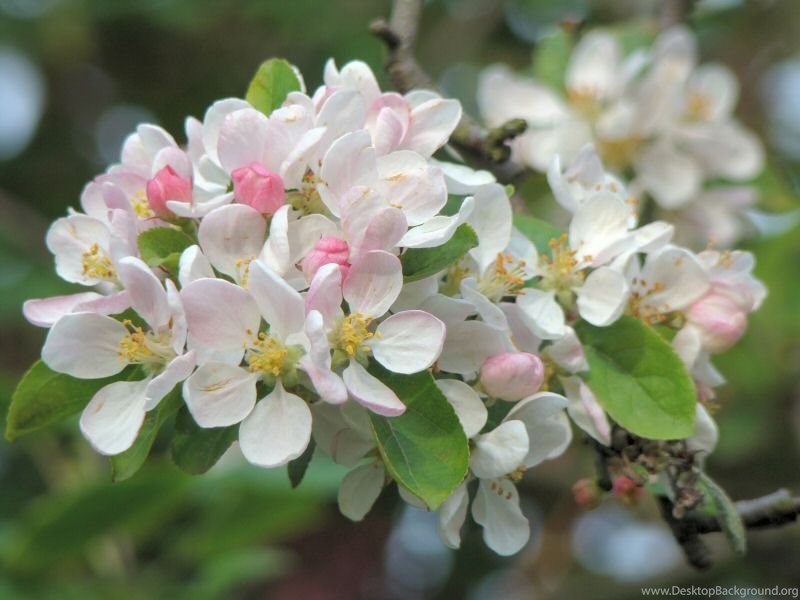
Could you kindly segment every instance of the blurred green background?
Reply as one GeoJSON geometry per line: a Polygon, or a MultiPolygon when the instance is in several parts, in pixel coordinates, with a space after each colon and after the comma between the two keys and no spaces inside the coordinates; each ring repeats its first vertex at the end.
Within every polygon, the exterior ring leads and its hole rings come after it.
{"type": "MultiPolygon", "coordinates": [[[[530,546],[516,558],[499,559],[484,548],[475,525],[467,523],[462,550],[453,553],[439,543],[434,516],[398,504],[392,489],[361,525],[339,517],[334,501],[342,469],[320,460],[297,491],[290,490],[285,471],[265,472],[229,456],[208,475],[194,478],[177,471],[159,445],[153,461],[130,481],[111,485],[108,463],[89,449],[73,421],[10,444],[0,440],[0,598],[266,598],[289,599],[372,598],[637,598],[643,585],[800,585],[800,525],[751,534],[749,557],[735,560],[720,535],[708,536],[717,563],[709,573],[691,572],[649,498],[630,509],[611,499],[585,514],[574,503],[569,489],[575,480],[592,475],[591,452],[579,442],[563,457],[527,474],[523,506],[534,530],[530,546]]],[[[83,184],[117,158],[122,139],[141,121],[158,122],[182,140],[184,115],[200,116],[214,99],[241,94],[262,59],[282,55],[301,68],[311,89],[320,83],[325,59],[363,59],[380,73],[383,48],[366,31],[371,19],[388,14],[386,0],[296,1],[126,0],[0,0],[0,400],[4,414],[14,383],[38,355],[45,332],[24,323],[19,312],[23,299],[70,291],[55,276],[43,240],[49,222],[77,204],[83,184]]],[[[715,362],[731,382],[719,393],[721,444],[708,462],[709,472],[737,499],[767,494],[782,486],[800,492],[800,228],[748,242],[771,294],[741,344],[715,362]]],[[[761,209],[778,214],[798,208],[796,180],[800,173],[800,4],[796,0],[768,1],[705,0],[692,19],[705,60],[720,60],[734,69],[743,83],[738,115],[764,138],[771,159],[771,174],[761,182],[761,209]]],[[[419,42],[419,59],[473,114],[475,81],[481,67],[498,60],[526,69],[536,43],[563,19],[607,26],[652,15],[658,3],[635,0],[433,0],[427,6],[419,42]]]]}

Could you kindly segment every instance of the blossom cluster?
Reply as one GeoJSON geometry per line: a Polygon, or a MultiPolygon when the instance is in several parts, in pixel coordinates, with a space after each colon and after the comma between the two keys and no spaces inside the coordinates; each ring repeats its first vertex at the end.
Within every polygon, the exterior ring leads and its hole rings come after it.
{"type": "Polygon", "coordinates": [[[733,114],[740,93],[737,78],[725,65],[714,63],[698,64],[697,40],[687,27],[678,26],[661,33],[650,48],[640,48],[626,55],[618,37],[610,31],[594,30],[583,36],[573,49],[564,75],[563,90],[512,72],[506,65],[490,65],[480,76],[478,100],[487,123],[493,127],[515,116],[526,119],[530,130],[513,142],[515,160],[543,172],[555,167],[553,160],[558,155],[562,164],[571,164],[585,144],[593,142],[605,163],[616,172],[630,175],[633,195],[651,197],[663,210],[676,211],[688,234],[704,242],[712,237],[721,247],[730,247],[747,231],[747,212],[757,201],[757,190],[748,183],[764,169],[764,151],[757,136],[740,123],[733,114]]]}
{"type": "MultiPolygon", "coordinates": [[[[442,539],[457,548],[469,508],[488,545],[501,555],[519,551],[530,537],[516,485],[526,470],[563,454],[573,438],[573,425],[602,444],[610,444],[612,421],[586,376],[590,369],[578,324],[606,329],[624,318],[672,332],[667,338],[695,383],[698,399],[692,444],[709,452],[717,439],[715,426],[704,406],[722,380],[709,358],[736,343],[766,291],[752,275],[753,259],[747,252],[707,250],[697,253],[673,243],[674,226],[660,220],[640,225],[637,205],[623,181],[603,167],[609,137],[583,136],[576,151],[540,139],[546,134],[556,139],[567,121],[550,118],[548,131],[537,131],[515,145],[517,155],[547,169],[554,197],[570,212],[568,227],[538,245],[516,227],[507,190],[487,172],[432,158],[449,140],[461,117],[460,103],[427,91],[383,92],[365,63],[327,64],[323,85],[311,94],[294,90],[268,115],[241,98],[214,102],[202,121],[187,118],[185,146],[157,125],[142,125],[125,140],[120,161],[85,186],[78,209],[53,223],[46,238],[60,276],[91,291],[26,302],[23,313],[31,323],[49,329],[41,358],[52,371],[83,379],[113,378],[90,401],[79,418],[82,435],[103,455],[117,456],[134,445],[145,418],[176,389],[198,428],[238,427],[238,446],[247,462],[270,469],[302,457],[311,443],[350,470],[342,482],[338,501],[343,514],[360,521],[393,477],[373,419],[399,420],[408,406],[387,378],[427,372],[469,441],[469,466],[437,508],[442,539]],[[142,240],[160,236],[187,241],[173,260],[153,261],[142,240]],[[436,269],[419,277],[408,276],[404,261],[412,255],[429,257],[436,269]],[[455,256],[437,264],[464,232],[475,239],[455,256]],[[525,154],[524,144],[553,156],[525,154]]],[[[746,135],[729,117],[732,99],[715,93],[720,71],[691,72],[692,57],[676,67],[673,48],[686,37],[676,31],[660,42],[651,69],[684,69],[691,90],[709,91],[709,102],[691,123],[678,116],[647,131],[669,131],[634,153],[639,181],[657,181],[646,165],[666,165],[659,153],[716,173],[701,151],[706,135],[746,135]],[[667,140],[681,134],[698,155],[680,154],[667,140]]],[[[618,65],[601,61],[616,53],[606,38],[589,37],[567,73],[575,102],[603,101],[603,123],[632,105],[618,65]]],[[[678,202],[671,184],[660,181],[650,189],[659,200],[678,202]]],[[[506,97],[510,112],[540,101],[524,95],[506,97]]],[[[423,498],[397,481],[400,494],[409,504],[426,506],[423,498]]],[[[663,95],[647,77],[637,87],[639,95],[663,95]]],[[[575,114],[548,92],[553,113],[575,114]]],[[[498,83],[524,87],[504,72],[493,71],[498,83]]],[[[681,203],[699,190],[681,190],[681,203]]],[[[642,120],[626,113],[629,127],[642,120]]]]}

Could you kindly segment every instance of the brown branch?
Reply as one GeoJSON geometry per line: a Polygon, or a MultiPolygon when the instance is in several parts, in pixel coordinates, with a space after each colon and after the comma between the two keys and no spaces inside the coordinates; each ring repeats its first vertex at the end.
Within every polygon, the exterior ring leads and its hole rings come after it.
{"type": "Polygon", "coordinates": [[[659,27],[662,31],[668,29],[673,26],[686,22],[691,14],[697,1],[698,0],[662,0],[659,18],[659,27]]]}
{"type": "MultiPolygon", "coordinates": [[[[396,88],[401,92],[407,92],[413,89],[426,89],[438,91],[435,81],[417,62],[414,53],[423,2],[422,0],[394,0],[389,21],[379,19],[370,24],[370,31],[384,42],[387,49],[386,70],[396,88]]],[[[481,168],[490,169],[501,181],[507,181],[523,171],[519,166],[509,163],[511,150],[506,143],[526,130],[527,125],[523,119],[514,119],[494,129],[487,130],[467,114],[463,114],[459,124],[451,137],[451,144],[476,161],[481,168]]]]}
{"type": "MultiPolygon", "coordinates": [[[[722,531],[722,525],[716,517],[691,513],[680,519],[675,516],[673,502],[666,497],[658,496],[659,506],[663,518],[670,528],[676,540],[682,548],[690,565],[699,569],[706,569],[712,566],[710,552],[700,535],[722,531]]],[[[786,489],[781,489],[771,494],[750,500],[737,501],[735,505],[744,525],[748,529],[760,529],[780,526],[796,521],[800,512],[800,497],[793,497],[786,489]]]]}

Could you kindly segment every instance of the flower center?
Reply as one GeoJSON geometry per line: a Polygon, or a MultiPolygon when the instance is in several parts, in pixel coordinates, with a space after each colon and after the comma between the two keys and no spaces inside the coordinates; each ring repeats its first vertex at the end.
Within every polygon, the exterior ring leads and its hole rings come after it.
{"type": "Polygon", "coordinates": [[[633,316],[647,324],[652,325],[659,324],[667,319],[670,307],[667,303],[659,307],[648,300],[653,294],[664,290],[664,284],[660,282],[655,282],[650,286],[646,280],[639,278],[632,279],[633,290],[630,296],[629,305],[630,311],[633,316]]]}
{"type": "Polygon", "coordinates": [[[598,139],[597,144],[598,151],[601,156],[604,163],[619,169],[628,166],[642,145],[643,140],[637,137],[625,137],[616,139],[598,139]]]}
{"type": "Polygon", "coordinates": [[[687,103],[687,115],[690,120],[705,121],[710,119],[711,115],[711,102],[707,95],[693,91],[689,96],[687,103]]]}
{"type": "Polygon", "coordinates": [[[139,219],[148,219],[156,217],[155,212],[151,209],[144,188],[134,193],[131,199],[132,208],[139,219]]]}
{"type": "Polygon", "coordinates": [[[100,249],[98,244],[94,243],[87,250],[82,253],[82,274],[85,277],[111,281],[116,281],[116,274],[112,263],[109,257],[105,251],[100,249]]]}
{"type": "Polygon", "coordinates": [[[247,358],[250,371],[257,372],[279,376],[286,365],[286,361],[289,354],[288,349],[277,339],[261,332],[253,343],[247,358]]]}
{"type": "Polygon", "coordinates": [[[129,331],[119,344],[118,351],[118,356],[121,362],[132,364],[140,364],[153,366],[166,364],[175,357],[175,353],[169,343],[169,334],[157,334],[151,331],[145,332],[141,326],[135,326],[131,321],[126,319],[122,323],[129,331]]]}
{"type": "Polygon", "coordinates": [[[470,274],[470,269],[465,260],[458,260],[449,267],[445,276],[441,291],[444,294],[450,296],[454,296],[459,293],[461,281],[470,274]]]}
{"type": "MultiPolygon", "coordinates": [[[[558,238],[549,240],[550,256],[542,253],[540,260],[544,268],[541,284],[542,289],[555,290],[560,296],[571,296],[573,288],[580,286],[584,279],[584,273],[577,269],[579,262],[576,251],[571,249],[568,243],[568,238],[566,232],[558,238]]],[[[592,256],[585,256],[583,260],[590,261],[592,256]]]]}
{"type": "Polygon", "coordinates": [[[494,264],[491,269],[480,281],[479,290],[489,299],[497,301],[506,296],[521,294],[525,281],[525,260],[516,260],[510,254],[498,253],[494,264]]]}
{"type": "Polygon", "coordinates": [[[241,287],[246,288],[249,278],[249,274],[250,264],[256,257],[252,255],[251,257],[235,260],[235,266],[237,271],[237,275],[240,282],[241,287]]]}
{"type": "Polygon", "coordinates": [[[372,338],[376,337],[376,333],[370,331],[369,326],[372,321],[372,317],[367,317],[359,313],[353,313],[344,318],[339,328],[338,335],[336,342],[337,347],[342,351],[350,358],[356,358],[370,352],[370,348],[367,342],[372,338]]]}

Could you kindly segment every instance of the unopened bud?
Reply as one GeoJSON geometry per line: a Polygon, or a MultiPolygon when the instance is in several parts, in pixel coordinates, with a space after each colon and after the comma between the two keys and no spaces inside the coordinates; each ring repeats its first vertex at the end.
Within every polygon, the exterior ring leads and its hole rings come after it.
{"type": "Polygon", "coordinates": [[[697,328],[701,336],[701,342],[703,350],[714,353],[724,352],[741,338],[747,327],[747,314],[727,295],[712,291],[701,298],[686,310],[686,316],[689,322],[697,328]]]}
{"type": "Polygon", "coordinates": [[[265,215],[272,215],[283,205],[285,196],[283,180],[278,174],[271,171],[258,162],[252,162],[248,165],[238,168],[232,172],[232,176],[235,197],[238,202],[250,206],[265,215]]]}
{"type": "Polygon", "coordinates": [[[160,170],[146,185],[146,194],[149,207],[158,217],[167,218],[174,216],[165,203],[170,200],[190,202],[192,198],[192,183],[179,175],[171,166],[167,165],[160,170]]]}
{"type": "Polygon", "coordinates": [[[626,476],[619,476],[614,479],[612,491],[614,495],[624,503],[628,505],[632,505],[636,503],[642,494],[643,488],[637,484],[630,478],[626,476]]]}
{"type": "Polygon", "coordinates": [[[572,487],[573,496],[576,502],[582,509],[587,510],[594,508],[599,505],[602,498],[602,492],[595,481],[587,478],[576,481],[572,487]]]}
{"type": "Polygon", "coordinates": [[[485,360],[481,368],[480,381],[485,391],[493,397],[500,398],[510,401],[520,400],[535,393],[541,386],[544,380],[545,372],[544,366],[539,357],[525,352],[507,352],[491,356],[485,360]]]}
{"type": "Polygon", "coordinates": [[[340,266],[342,281],[345,280],[350,267],[349,258],[349,247],[346,241],[340,238],[331,236],[322,236],[302,262],[302,270],[309,282],[323,265],[334,263],[340,266]]]}

